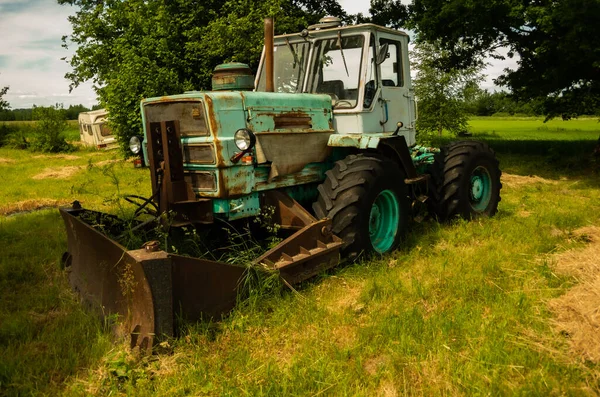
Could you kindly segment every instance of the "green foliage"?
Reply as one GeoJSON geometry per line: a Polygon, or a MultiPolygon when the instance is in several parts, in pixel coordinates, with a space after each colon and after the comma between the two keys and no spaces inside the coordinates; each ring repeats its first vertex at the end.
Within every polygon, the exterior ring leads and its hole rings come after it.
{"type": "Polygon", "coordinates": [[[489,116],[503,114],[507,116],[519,115],[520,116],[540,116],[544,114],[544,99],[535,99],[528,101],[518,101],[510,94],[503,92],[495,92],[491,93],[486,90],[477,88],[471,90],[470,94],[465,97],[467,113],[478,116],[489,116]]]}
{"type": "Polygon", "coordinates": [[[3,97],[7,92],[9,88],[10,87],[2,87],[4,88],[0,88],[0,111],[7,109],[9,107],[9,103],[3,99],[3,97]]]}
{"type": "Polygon", "coordinates": [[[502,58],[496,51],[500,47],[509,48],[508,57],[518,56],[520,60],[516,69],[506,71],[496,82],[509,88],[520,100],[544,99],[544,113],[551,117],[566,114],[596,114],[600,112],[600,36],[597,31],[600,20],[600,3],[596,0],[570,0],[533,2],[528,0],[500,0],[496,1],[478,0],[467,2],[460,0],[412,0],[408,6],[399,0],[373,0],[371,10],[374,20],[399,27],[404,26],[416,30],[421,39],[431,42],[438,41],[448,53],[445,59],[445,67],[449,69],[469,67],[486,55],[502,58]]]}
{"type": "Polygon", "coordinates": [[[203,2],[180,0],[169,2],[161,0],[140,0],[99,2],[94,0],[58,0],[59,4],[78,5],[78,12],[69,19],[73,27],[73,35],[63,38],[65,47],[72,42],[77,48],[69,63],[73,69],[67,76],[74,87],[87,80],[93,81],[101,103],[109,111],[111,127],[126,152],[130,136],[141,134],[140,99],[181,93],[187,90],[210,90],[213,68],[224,61],[243,61],[256,69],[262,46],[264,17],[274,17],[276,33],[298,31],[316,21],[325,14],[345,15],[336,0],[319,1],[311,0],[269,0],[262,2],[243,2],[231,0],[214,0],[203,2]]]}
{"type": "Polygon", "coordinates": [[[29,123],[2,123],[0,126],[0,147],[6,147],[16,149],[25,149],[29,148],[31,139],[30,138],[35,135],[35,127],[29,123]]]}
{"type": "MultiPolygon", "coordinates": [[[[0,121],[31,121],[35,120],[32,107],[25,109],[0,109],[0,121]]],[[[86,112],[91,110],[81,104],[77,105],[71,105],[65,110],[66,120],[78,120],[78,116],[80,112],[86,112]]]]}
{"type": "Polygon", "coordinates": [[[29,121],[33,120],[33,109],[8,109],[0,110],[0,121],[29,121]]]}
{"type": "Polygon", "coordinates": [[[466,99],[476,87],[481,78],[480,71],[481,65],[473,66],[466,69],[458,69],[444,70],[439,67],[438,60],[444,55],[438,44],[433,44],[421,41],[416,44],[413,54],[416,61],[415,68],[417,72],[413,84],[419,107],[419,116],[417,122],[417,132],[421,140],[426,140],[436,133],[441,136],[444,129],[455,135],[466,130],[468,118],[468,110],[466,106],[466,99]]]}
{"type": "Polygon", "coordinates": [[[64,137],[64,132],[68,126],[66,119],[66,114],[61,105],[46,107],[35,107],[33,111],[34,117],[37,121],[35,129],[36,130],[35,137],[31,145],[32,150],[55,153],[73,151],[73,146],[67,143],[64,137]]]}

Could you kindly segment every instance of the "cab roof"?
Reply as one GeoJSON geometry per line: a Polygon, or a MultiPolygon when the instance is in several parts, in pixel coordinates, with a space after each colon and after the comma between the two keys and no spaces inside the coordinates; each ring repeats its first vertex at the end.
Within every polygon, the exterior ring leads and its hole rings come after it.
{"type": "Polygon", "coordinates": [[[406,32],[370,23],[365,24],[351,25],[334,27],[311,30],[305,30],[301,32],[279,35],[274,37],[275,40],[289,38],[287,39],[294,38],[325,36],[338,31],[352,33],[368,31],[378,31],[401,36],[410,37],[406,32]],[[302,35],[308,33],[307,37],[302,35]]]}

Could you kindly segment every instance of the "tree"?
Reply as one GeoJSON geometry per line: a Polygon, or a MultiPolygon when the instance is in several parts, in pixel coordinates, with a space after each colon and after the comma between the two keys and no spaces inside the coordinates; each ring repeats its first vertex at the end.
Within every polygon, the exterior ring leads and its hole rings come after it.
{"type": "Polygon", "coordinates": [[[31,145],[31,149],[45,152],[62,152],[72,150],[72,146],[66,142],[63,133],[67,129],[66,112],[60,104],[48,107],[33,107],[33,113],[34,119],[38,120],[35,127],[35,138],[31,145]]]}
{"type": "Polygon", "coordinates": [[[79,105],[70,105],[65,111],[66,116],[67,120],[78,120],[78,117],[79,113],[84,112],[88,112],[90,109],[81,104],[77,104],[79,105]]]}
{"type": "Polygon", "coordinates": [[[7,85],[6,87],[0,88],[0,111],[8,109],[10,107],[8,102],[3,99],[4,95],[8,92],[9,87],[7,85]]]}
{"type": "Polygon", "coordinates": [[[528,0],[477,0],[466,2],[462,0],[412,0],[411,5],[403,5],[400,0],[372,0],[371,12],[374,20],[398,27],[403,26],[415,29],[423,40],[430,41],[438,40],[443,49],[448,51],[444,64],[446,69],[465,68],[477,63],[483,56],[491,54],[500,57],[494,50],[506,46],[509,50],[508,57],[519,55],[518,67],[514,70],[507,70],[496,82],[505,86],[520,100],[543,98],[545,102],[545,113],[551,117],[568,112],[585,113],[598,112],[600,108],[600,37],[597,33],[597,28],[600,24],[600,2],[596,0],[542,0],[533,2],[528,0]]]}
{"type": "Polygon", "coordinates": [[[143,98],[181,93],[188,90],[210,89],[212,73],[216,65],[229,61],[243,61],[256,69],[262,48],[263,18],[274,17],[276,33],[298,31],[327,14],[346,17],[336,0],[271,0],[259,1],[211,0],[201,2],[190,0],[108,0],[100,2],[96,0],[58,0],[59,4],[70,4],[80,8],[70,19],[73,29],[72,36],[63,38],[65,48],[71,42],[77,45],[75,55],[68,60],[73,70],[65,76],[70,79],[72,88],[87,80],[92,80],[100,99],[100,104],[108,109],[113,130],[126,150],[130,136],[141,133],[141,116],[138,105],[143,98]]]}
{"type": "Polygon", "coordinates": [[[468,68],[444,70],[439,68],[437,63],[438,57],[444,53],[439,47],[439,43],[434,44],[420,41],[416,45],[412,55],[415,60],[416,77],[413,82],[415,92],[419,105],[419,116],[416,127],[420,138],[428,137],[435,133],[441,136],[444,129],[456,135],[467,130],[468,110],[465,99],[474,89],[482,78],[480,72],[482,64],[472,66],[468,68]]]}

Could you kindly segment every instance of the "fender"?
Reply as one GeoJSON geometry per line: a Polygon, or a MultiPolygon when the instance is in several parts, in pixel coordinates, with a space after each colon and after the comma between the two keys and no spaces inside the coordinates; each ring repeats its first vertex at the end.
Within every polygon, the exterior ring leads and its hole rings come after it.
{"type": "Polygon", "coordinates": [[[418,176],[417,172],[411,157],[409,149],[404,136],[400,135],[393,135],[389,133],[381,133],[379,134],[333,134],[329,137],[328,146],[333,147],[346,147],[355,148],[363,150],[375,150],[396,161],[404,171],[407,178],[412,179],[418,176]]]}

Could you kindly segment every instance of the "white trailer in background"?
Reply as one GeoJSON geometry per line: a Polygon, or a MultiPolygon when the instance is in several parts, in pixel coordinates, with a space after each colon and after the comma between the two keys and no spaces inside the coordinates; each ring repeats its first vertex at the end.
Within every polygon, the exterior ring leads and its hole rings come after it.
{"type": "Polygon", "coordinates": [[[109,149],[116,148],[118,144],[110,128],[107,123],[108,113],[106,109],[101,109],[93,111],[80,113],[78,117],[79,124],[80,138],[83,143],[88,146],[93,146],[99,149],[109,149]]]}

